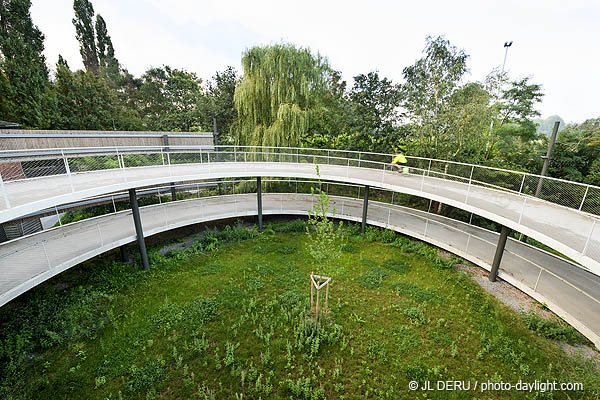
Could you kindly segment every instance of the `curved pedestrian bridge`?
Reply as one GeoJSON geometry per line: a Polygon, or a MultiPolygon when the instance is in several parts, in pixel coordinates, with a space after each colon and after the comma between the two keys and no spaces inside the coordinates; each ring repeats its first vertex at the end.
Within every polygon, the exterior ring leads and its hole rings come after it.
{"type": "MultiPolygon", "coordinates": [[[[29,289],[71,267],[102,253],[137,240],[130,209],[81,221],[48,230],[0,245],[0,306],[29,289]]],[[[547,303],[551,309],[593,341],[599,347],[600,340],[600,278],[563,259],[515,240],[509,239],[499,272],[500,277],[541,302],[547,303]]],[[[465,258],[486,269],[490,269],[499,234],[469,224],[425,212],[386,203],[370,201],[366,220],[369,224],[386,227],[433,244],[465,258]]],[[[140,208],[144,234],[148,236],[191,224],[257,214],[257,194],[237,194],[184,200],[148,206],[140,208]]],[[[284,193],[264,193],[263,198],[263,214],[305,215],[313,206],[316,197],[308,194],[284,193]]],[[[363,206],[362,200],[348,197],[331,196],[331,204],[337,218],[360,222],[363,206]]]]}
{"type": "Polygon", "coordinates": [[[207,148],[108,148],[10,152],[0,152],[3,179],[0,196],[4,201],[0,208],[0,224],[33,212],[89,197],[131,188],[166,184],[170,182],[261,176],[276,177],[317,178],[316,167],[318,163],[321,179],[371,186],[422,197],[457,207],[492,220],[531,237],[571,258],[595,274],[600,276],[600,228],[597,224],[598,217],[591,213],[599,208],[600,188],[528,174],[452,162],[409,157],[410,174],[401,174],[390,167],[391,155],[312,149],[223,147],[207,148]],[[534,197],[537,187],[541,198],[534,197]]]}

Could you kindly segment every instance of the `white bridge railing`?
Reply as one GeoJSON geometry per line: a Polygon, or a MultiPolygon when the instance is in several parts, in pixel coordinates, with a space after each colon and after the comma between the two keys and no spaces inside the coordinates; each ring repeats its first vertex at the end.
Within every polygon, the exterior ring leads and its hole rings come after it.
{"type": "MultiPolygon", "coordinates": [[[[0,193],[8,208],[11,208],[3,186],[5,182],[43,176],[69,174],[79,172],[133,167],[220,162],[281,162],[325,164],[391,170],[392,154],[326,149],[241,146],[129,146],[123,147],[73,148],[40,150],[0,151],[0,193]]],[[[539,189],[539,198],[565,207],[600,216],[600,187],[522,172],[445,160],[406,156],[411,174],[423,175],[508,191],[533,197],[539,189]]]]}
{"type": "MultiPolygon", "coordinates": [[[[574,259],[600,276],[600,228],[597,223],[600,212],[600,187],[520,172],[443,160],[408,157],[409,175],[399,181],[400,174],[391,172],[396,168],[391,165],[392,155],[388,154],[325,149],[236,146],[166,146],[152,147],[142,146],[137,147],[109,147],[8,151],[0,152],[0,200],[0,216],[5,213],[4,221],[26,214],[17,209],[11,214],[15,203],[22,206],[30,200],[22,194],[37,195],[36,201],[43,201],[45,193],[35,193],[36,186],[32,183],[26,190],[18,191],[20,182],[35,182],[40,179],[62,185],[53,196],[92,187],[99,178],[98,186],[104,185],[109,188],[120,180],[134,186],[136,180],[143,183],[144,177],[152,175],[156,182],[168,182],[169,176],[183,176],[190,179],[203,179],[197,171],[213,171],[210,180],[229,167],[232,176],[308,176],[307,170],[314,176],[314,169],[305,167],[309,164],[320,164],[329,179],[336,179],[382,187],[397,187],[407,193],[434,199],[481,213],[481,215],[520,230],[574,259]],[[234,163],[245,164],[243,168],[232,168],[234,163]],[[282,165],[275,168],[265,167],[276,163],[282,165]],[[195,167],[207,164],[209,168],[199,169],[195,167]],[[303,174],[295,175],[302,168],[303,174]]],[[[38,211],[30,207],[27,212],[38,211]]]]}

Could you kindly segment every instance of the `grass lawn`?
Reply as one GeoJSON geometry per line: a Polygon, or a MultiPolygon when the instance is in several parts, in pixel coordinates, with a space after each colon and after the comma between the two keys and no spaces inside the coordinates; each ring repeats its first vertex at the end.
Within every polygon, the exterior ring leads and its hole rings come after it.
{"type": "MultiPolygon", "coordinates": [[[[209,232],[191,248],[162,254],[151,250],[151,270],[144,272],[113,260],[114,255],[101,256],[36,288],[0,310],[0,399],[25,398],[64,399],[190,399],[303,399],[524,398],[599,398],[600,376],[589,363],[567,356],[556,344],[528,328],[523,317],[497,301],[463,273],[450,267],[459,260],[438,258],[436,248],[375,228],[362,235],[350,227],[338,266],[327,271],[313,265],[307,253],[304,221],[272,225],[263,234],[241,227],[209,232]],[[583,382],[585,391],[530,393],[511,391],[480,392],[481,382],[519,382],[583,382]],[[317,324],[309,310],[309,272],[333,276],[328,309],[317,324]],[[409,391],[409,381],[430,382],[434,386],[444,379],[471,382],[471,391],[409,391]]],[[[574,342],[584,340],[570,328],[558,323],[537,331],[574,342]]]]}

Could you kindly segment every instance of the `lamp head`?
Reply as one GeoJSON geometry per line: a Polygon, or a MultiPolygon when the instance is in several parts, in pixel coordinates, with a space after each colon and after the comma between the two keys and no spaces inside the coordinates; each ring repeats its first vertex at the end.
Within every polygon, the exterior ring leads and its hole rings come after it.
{"type": "Polygon", "coordinates": [[[512,45],[513,41],[509,41],[511,42],[506,42],[504,43],[504,47],[510,47],[512,45]]]}

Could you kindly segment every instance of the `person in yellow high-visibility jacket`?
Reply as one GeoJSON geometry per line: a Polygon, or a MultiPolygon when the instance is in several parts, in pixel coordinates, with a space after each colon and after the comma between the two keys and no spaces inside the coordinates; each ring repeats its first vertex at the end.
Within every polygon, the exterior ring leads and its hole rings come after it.
{"type": "Polygon", "coordinates": [[[392,164],[396,166],[403,174],[407,174],[409,173],[409,169],[406,165],[407,161],[406,157],[401,153],[399,152],[393,159],[392,164]]]}

